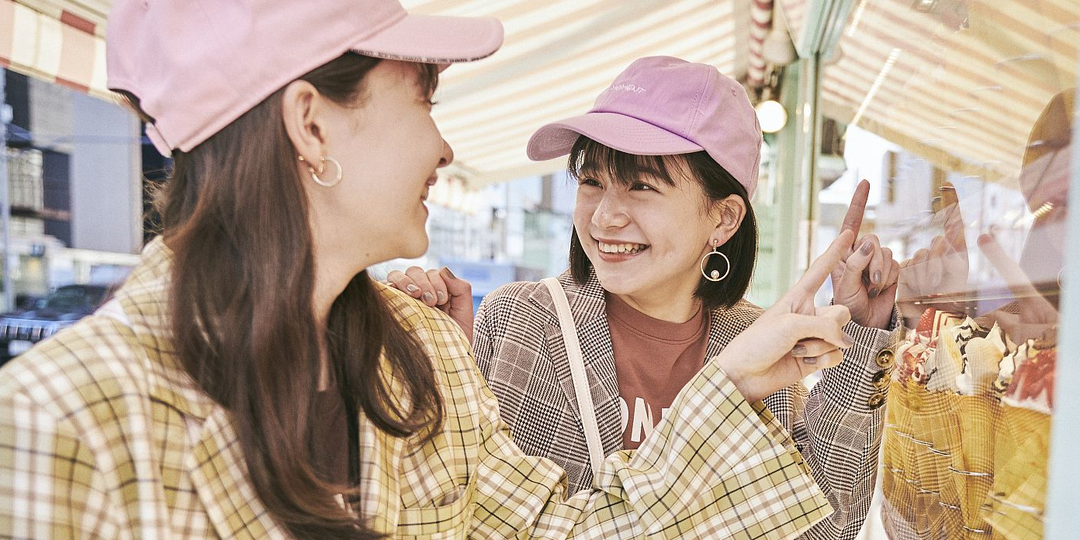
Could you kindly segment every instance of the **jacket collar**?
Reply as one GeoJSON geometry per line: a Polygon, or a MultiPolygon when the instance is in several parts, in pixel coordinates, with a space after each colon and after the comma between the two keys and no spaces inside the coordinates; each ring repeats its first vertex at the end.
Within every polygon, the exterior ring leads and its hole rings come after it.
{"type": "MultiPolygon", "coordinates": [[[[589,279],[583,284],[578,284],[573,278],[568,269],[557,278],[567,297],[575,323],[580,326],[605,318],[605,292],[594,272],[590,273],[589,279]]],[[[557,312],[546,288],[537,286],[529,295],[529,300],[552,316],[557,318],[557,312]]]]}
{"type": "MultiPolygon", "coordinates": [[[[579,336],[585,348],[585,336],[605,341],[607,349],[611,349],[610,336],[607,328],[605,291],[596,276],[595,272],[591,272],[587,283],[579,285],[572,277],[568,270],[560,275],[558,279],[567,296],[575,322],[579,329],[579,336]],[[595,334],[586,330],[603,328],[602,334],[595,334]]],[[[761,312],[760,308],[743,299],[728,309],[713,309],[708,314],[709,320],[708,339],[705,358],[706,361],[721,352],[735,335],[742,332],[761,312]]],[[[545,287],[536,287],[528,296],[529,300],[549,314],[557,322],[557,313],[545,287]]],[[[590,358],[586,353],[585,362],[589,365],[590,358]]]]}
{"type": "Polygon", "coordinates": [[[175,408],[198,426],[196,438],[185,461],[193,485],[216,531],[221,537],[286,538],[287,534],[274,520],[256,496],[247,475],[247,466],[228,411],[202,392],[183,368],[175,354],[168,318],[168,298],[173,255],[160,236],[145,247],[139,264],[115,296],[121,307],[138,344],[138,353],[148,377],[148,390],[151,398],[175,408]]]}
{"type": "MultiPolygon", "coordinates": [[[[578,284],[567,270],[557,278],[567,297],[578,332],[587,374],[592,386],[593,399],[605,452],[609,453],[622,448],[621,422],[618,383],[609,328],[607,321],[605,291],[593,271],[584,284],[578,284]]],[[[559,378],[559,383],[572,409],[579,414],[572,378],[556,310],[546,288],[538,285],[528,296],[529,301],[549,315],[549,321],[545,329],[546,348],[559,378]]],[[[756,318],[761,310],[744,299],[729,309],[714,309],[709,312],[709,329],[704,362],[720,353],[730,341],[756,318]]]]}
{"type": "MultiPolygon", "coordinates": [[[[610,334],[605,311],[605,292],[593,272],[585,284],[577,284],[568,271],[557,277],[567,297],[578,334],[587,377],[589,381],[605,454],[622,449],[622,440],[618,385],[610,334]]],[[[544,337],[547,350],[563,391],[571,409],[580,415],[562,333],[554,305],[546,287],[538,286],[529,295],[529,300],[550,317],[544,329],[544,337]]]]}
{"type": "Polygon", "coordinates": [[[115,295],[129,322],[141,350],[145,369],[148,374],[151,397],[173,406],[186,415],[203,421],[211,415],[217,404],[199,389],[195,382],[182,367],[173,347],[172,331],[169,322],[168,301],[173,253],[159,236],[145,246],[139,264],[115,295]]]}

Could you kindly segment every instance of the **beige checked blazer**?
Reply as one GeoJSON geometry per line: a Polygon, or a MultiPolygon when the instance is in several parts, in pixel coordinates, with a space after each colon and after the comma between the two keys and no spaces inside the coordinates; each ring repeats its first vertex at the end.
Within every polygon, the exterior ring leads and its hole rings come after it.
{"type": "MultiPolygon", "coordinates": [[[[484,298],[474,324],[474,351],[479,367],[499,401],[503,418],[510,426],[515,442],[529,455],[547,457],[566,470],[572,491],[593,486],[593,475],[557,313],[547,289],[539,282],[521,282],[504,285],[484,298]]],[[[885,392],[874,381],[888,380],[876,358],[877,353],[903,336],[895,309],[891,332],[848,323],[843,330],[855,340],[841,365],[823,371],[821,380],[809,393],[803,384],[794,385],[763,400],[796,442],[835,511],[803,537],[812,540],[855,539],[866,517],[874,489],[884,410],[870,405],[884,402],[885,392]]],[[[604,450],[609,454],[623,448],[614,356],[605,311],[605,292],[594,274],[584,285],[575,284],[568,271],[558,278],[567,296],[579,336],[604,450]]],[[[762,309],[743,300],[732,308],[711,311],[704,365],[759,316],[762,309]]]]}
{"type": "MultiPolygon", "coordinates": [[[[405,325],[427,347],[447,410],[443,430],[427,443],[390,437],[360,416],[361,500],[357,509],[378,530],[398,538],[792,538],[832,512],[830,506],[782,426],[764,407],[747,403],[718,367],[709,363],[677,399],[672,412],[636,454],[616,453],[606,460],[590,490],[569,495],[565,472],[548,459],[525,456],[511,439],[492,395],[477,371],[464,335],[451,319],[385,286],[382,291],[405,325]]],[[[200,538],[283,538],[287,536],[255,496],[228,412],[197,390],[171,351],[166,304],[171,254],[159,239],[146,247],[141,264],[117,295],[123,317],[91,316],[12,361],[0,371],[0,538],[88,538],[131,539],[200,538]]]]}

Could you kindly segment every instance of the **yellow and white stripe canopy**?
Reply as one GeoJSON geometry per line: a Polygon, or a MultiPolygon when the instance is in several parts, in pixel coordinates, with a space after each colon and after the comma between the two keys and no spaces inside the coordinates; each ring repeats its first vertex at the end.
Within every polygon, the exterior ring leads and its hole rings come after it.
{"type": "MultiPolygon", "coordinates": [[[[1050,97],[1063,87],[1075,85],[1080,24],[1080,2],[1070,0],[855,0],[840,45],[840,54],[823,69],[822,106],[827,115],[876,132],[919,153],[945,169],[1000,178],[1015,176],[1030,127],[1050,97]],[[932,14],[921,10],[922,4],[935,7],[932,14]]],[[[455,66],[444,72],[435,115],[457,158],[450,172],[474,187],[562,169],[562,160],[533,164],[524,153],[531,132],[545,123],[586,112],[599,92],[636,57],[664,54],[715,65],[724,73],[741,80],[747,70],[752,0],[402,0],[406,8],[415,13],[496,16],[506,28],[505,47],[488,60],[455,66]]],[[[93,93],[105,94],[104,28],[111,0],[0,0],[0,64],[93,93]]],[[[779,4],[798,42],[810,3],[806,0],[780,0],[779,4]]]]}
{"type": "Polygon", "coordinates": [[[406,8],[416,13],[495,16],[504,22],[506,38],[503,48],[489,59],[471,64],[455,65],[444,73],[435,114],[443,133],[456,152],[456,173],[474,187],[564,168],[565,159],[539,163],[529,162],[524,150],[531,134],[543,124],[588,111],[597,95],[635,58],[651,55],[670,55],[715,65],[726,74],[738,78],[745,74],[750,20],[750,1],[698,0],[645,1],[607,0],[404,0],[406,8]]]}

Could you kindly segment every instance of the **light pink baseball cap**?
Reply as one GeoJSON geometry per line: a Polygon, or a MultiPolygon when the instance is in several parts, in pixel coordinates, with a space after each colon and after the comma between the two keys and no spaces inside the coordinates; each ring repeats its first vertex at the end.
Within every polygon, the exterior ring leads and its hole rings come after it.
{"type": "Polygon", "coordinates": [[[579,136],[583,135],[613,149],[636,155],[668,155],[692,153],[703,150],[745,187],[749,196],[753,195],[757,184],[762,134],[755,111],[741,85],[712,66],[664,56],[637,59],[597,98],[592,109],[585,114],[545,125],[532,136],[526,149],[532,160],[545,160],[568,154],[579,136]]]}
{"type": "Polygon", "coordinates": [[[112,5],[107,28],[107,69],[109,89],[128,91],[139,98],[141,108],[156,121],[146,131],[158,150],[168,156],[172,150],[190,151],[288,83],[349,51],[381,58],[439,64],[477,60],[493,54],[502,44],[503,30],[498,19],[409,15],[397,0],[115,0],[112,5]]]}

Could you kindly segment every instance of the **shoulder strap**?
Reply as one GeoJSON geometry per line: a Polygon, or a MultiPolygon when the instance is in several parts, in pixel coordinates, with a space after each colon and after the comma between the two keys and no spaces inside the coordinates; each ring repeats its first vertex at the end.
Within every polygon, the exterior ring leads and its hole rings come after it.
{"type": "Polygon", "coordinates": [[[599,470],[604,457],[594,406],[586,374],[579,340],[566,295],[556,278],[546,278],[541,281],[547,288],[554,302],[568,357],[577,402],[585,434],[592,470],[595,475],[599,470]]]}

